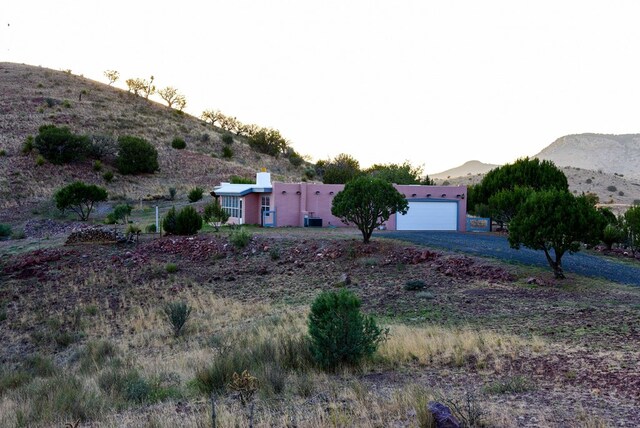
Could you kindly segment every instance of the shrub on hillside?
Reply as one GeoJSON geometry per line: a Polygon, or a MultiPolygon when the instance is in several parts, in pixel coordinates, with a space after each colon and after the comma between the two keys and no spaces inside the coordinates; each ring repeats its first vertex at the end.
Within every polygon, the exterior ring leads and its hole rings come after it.
{"type": "Polygon", "coordinates": [[[233,138],[231,134],[225,133],[221,138],[224,143],[228,144],[232,144],[233,142],[233,138]]]}
{"type": "Polygon", "coordinates": [[[195,235],[202,227],[202,218],[198,212],[191,206],[185,207],[177,213],[176,212],[174,207],[169,211],[163,220],[162,226],[167,234],[182,235],[195,235]]]}
{"type": "Polygon", "coordinates": [[[33,150],[34,146],[34,138],[32,135],[28,135],[22,147],[22,152],[23,154],[27,154],[31,152],[33,150]]]}
{"type": "Polygon", "coordinates": [[[171,145],[174,149],[179,149],[177,150],[185,149],[186,147],[186,143],[184,139],[177,137],[172,140],[171,145]]]}
{"type": "Polygon", "coordinates": [[[204,191],[202,188],[196,187],[192,189],[191,189],[188,194],[188,198],[189,202],[193,203],[198,201],[202,199],[204,191]]]}
{"type": "Polygon", "coordinates": [[[44,125],[39,128],[39,134],[35,137],[33,145],[44,158],[55,164],[62,164],[71,162],[82,159],[86,154],[90,141],[87,136],[76,135],[71,132],[68,127],[57,127],[54,125],[44,125]]]}
{"type": "Polygon", "coordinates": [[[113,180],[114,176],[114,175],[112,171],[106,171],[102,176],[104,180],[108,183],[109,183],[113,180]]]}
{"type": "Polygon", "coordinates": [[[374,319],[362,314],[360,309],[361,303],[355,294],[344,289],[337,292],[323,292],[316,298],[312,304],[308,322],[309,335],[311,339],[311,351],[316,362],[324,368],[335,368],[343,364],[352,365],[357,365],[365,358],[370,357],[376,350],[378,346],[386,337],[387,331],[378,327],[374,319]]]}
{"type": "Polygon", "coordinates": [[[159,169],[157,150],[148,142],[141,138],[130,136],[121,136],[118,141],[118,154],[116,160],[116,166],[121,174],[152,173],[159,169]]]}
{"type": "Polygon", "coordinates": [[[108,195],[105,189],[99,186],[86,184],[82,182],[78,181],[61,188],[54,193],[54,198],[57,208],[63,211],[69,208],[79,216],[81,221],[87,221],[95,204],[99,202],[106,201],[108,195]]]}
{"type": "Polygon", "coordinates": [[[239,249],[245,248],[249,243],[251,239],[251,234],[245,229],[241,227],[241,228],[233,230],[229,238],[233,246],[239,249]]]}
{"type": "Polygon", "coordinates": [[[607,187],[607,189],[608,191],[613,192],[617,191],[617,187],[613,185],[611,185],[607,187]]]}
{"type": "Polygon", "coordinates": [[[9,225],[0,223],[0,238],[5,237],[11,236],[12,230],[10,226],[9,225]]]}
{"type": "Polygon", "coordinates": [[[234,153],[231,147],[225,146],[222,151],[222,157],[228,159],[233,157],[234,153]]]}

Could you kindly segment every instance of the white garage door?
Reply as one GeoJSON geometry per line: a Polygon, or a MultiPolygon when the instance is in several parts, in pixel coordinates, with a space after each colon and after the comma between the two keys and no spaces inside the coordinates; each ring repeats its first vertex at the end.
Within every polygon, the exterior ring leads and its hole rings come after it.
{"type": "Polygon", "coordinates": [[[457,217],[458,215],[456,202],[436,202],[430,201],[428,202],[409,202],[409,208],[407,214],[403,215],[397,215],[396,220],[397,224],[396,226],[397,230],[457,230],[457,217]]]}

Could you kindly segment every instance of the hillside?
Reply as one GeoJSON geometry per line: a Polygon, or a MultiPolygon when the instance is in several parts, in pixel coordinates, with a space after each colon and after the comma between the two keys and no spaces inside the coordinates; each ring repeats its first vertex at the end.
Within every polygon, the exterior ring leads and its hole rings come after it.
{"type": "Polygon", "coordinates": [[[476,160],[472,160],[464,163],[464,164],[454,168],[448,169],[448,170],[433,174],[429,174],[430,178],[437,179],[445,179],[470,176],[480,174],[484,174],[500,165],[484,163],[476,160]]]}
{"type": "Polygon", "coordinates": [[[0,158],[0,220],[6,211],[19,208],[23,210],[49,199],[56,188],[75,180],[90,182],[106,187],[111,198],[126,198],[131,200],[152,199],[166,195],[169,187],[176,187],[179,196],[196,185],[208,189],[233,175],[251,177],[261,168],[267,168],[278,181],[298,181],[301,176],[301,169],[293,167],[287,159],[278,159],[254,152],[242,137],[235,137],[231,147],[234,153],[230,160],[220,158],[225,143],[221,142],[222,130],[187,114],[180,113],[156,102],[148,100],[111,86],[65,72],[27,65],[0,63],[0,93],[2,97],[0,108],[0,150],[5,152],[0,158]],[[58,166],[47,163],[36,167],[36,153],[23,155],[21,149],[28,135],[37,135],[40,126],[46,124],[68,126],[73,132],[113,143],[120,135],[132,135],[142,137],[154,144],[159,153],[160,170],[153,175],[139,176],[121,176],[107,163],[101,172],[94,171],[90,159],[81,163],[58,166]],[[170,142],[176,137],[184,139],[188,145],[185,150],[172,149],[170,142]],[[101,175],[108,170],[114,171],[115,177],[111,183],[105,182],[101,175]]]}
{"type": "MultiPolygon", "coordinates": [[[[574,194],[593,193],[597,195],[601,203],[609,206],[616,212],[626,209],[626,207],[640,200],[640,180],[601,171],[596,171],[573,167],[562,167],[561,169],[567,177],[569,188],[574,194]]],[[[471,185],[479,183],[485,174],[475,174],[475,175],[445,179],[436,179],[436,184],[441,184],[446,181],[453,185],[471,185]]]]}
{"type": "Polygon", "coordinates": [[[535,156],[540,159],[552,160],[557,166],[568,166],[619,175],[629,177],[640,181],[640,170],[636,167],[640,162],[640,134],[611,135],[587,133],[587,134],[568,135],[559,138],[535,156]]]}

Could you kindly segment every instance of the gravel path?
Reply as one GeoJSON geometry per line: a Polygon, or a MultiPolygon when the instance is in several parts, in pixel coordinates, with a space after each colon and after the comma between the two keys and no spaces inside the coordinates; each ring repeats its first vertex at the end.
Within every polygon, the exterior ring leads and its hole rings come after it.
{"type": "MultiPolygon", "coordinates": [[[[388,231],[376,234],[378,236],[404,240],[422,245],[487,257],[494,257],[506,261],[549,268],[543,251],[536,251],[523,247],[519,250],[511,249],[505,236],[481,233],[442,232],[424,231],[416,232],[388,231]]],[[[581,275],[604,278],[619,283],[640,286],[640,268],[592,255],[580,252],[573,254],[565,254],[562,259],[563,268],[566,273],[576,273],[581,275]]]]}

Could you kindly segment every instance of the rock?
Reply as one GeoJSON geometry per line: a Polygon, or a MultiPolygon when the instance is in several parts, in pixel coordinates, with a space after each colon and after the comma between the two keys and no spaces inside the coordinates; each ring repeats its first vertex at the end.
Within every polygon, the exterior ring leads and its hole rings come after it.
{"type": "Polygon", "coordinates": [[[352,282],[349,274],[347,273],[343,273],[341,276],[340,280],[339,282],[345,285],[350,285],[352,282]]]}
{"type": "Polygon", "coordinates": [[[432,401],[428,403],[428,409],[433,415],[434,419],[436,423],[436,428],[460,428],[461,426],[460,422],[452,415],[451,411],[448,407],[443,404],[436,402],[432,401]]]}

